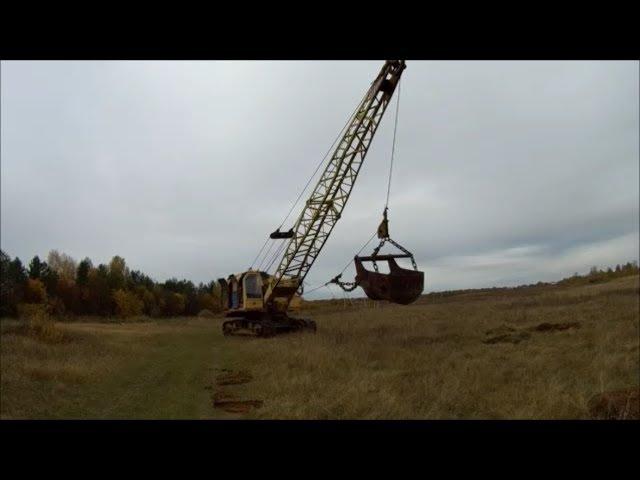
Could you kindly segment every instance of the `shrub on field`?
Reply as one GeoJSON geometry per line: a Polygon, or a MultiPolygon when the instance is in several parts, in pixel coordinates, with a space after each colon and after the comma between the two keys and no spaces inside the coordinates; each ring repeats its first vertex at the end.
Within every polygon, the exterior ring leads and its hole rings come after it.
{"type": "Polygon", "coordinates": [[[116,307],[116,315],[122,318],[125,318],[142,314],[144,305],[142,301],[136,297],[134,293],[126,291],[122,289],[118,289],[113,293],[113,297],[116,307]]]}
{"type": "Polygon", "coordinates": [[[32,304],[24,303],[17,306],[18,310],[19,316],[25,323],[27,334],[32,337],[47,343],[59,343],[65,340],[65,336],[63,330],[58,327],[48,313],[46,304],[32,304]]]}
{"type": "Polygon", "coordinates": [[[48,314],[44,313],[32,317],[29,321],[29,335],[47,343],[60,343],[65,340],[64,332],[58,327],[48,314]]]}
{"type": "Polygon", "coordinates": [[[32,318],[42,316],[47,314],[46,305],[42,304],[30,303],[22,303],[18,305],[18,317],[23,320],[28,321],[32,318]]]}

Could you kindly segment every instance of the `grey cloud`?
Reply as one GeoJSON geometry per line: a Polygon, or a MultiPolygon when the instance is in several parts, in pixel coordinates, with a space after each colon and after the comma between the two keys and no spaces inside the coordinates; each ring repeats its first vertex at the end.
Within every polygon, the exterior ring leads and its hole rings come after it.
{"type": "MultiPolygon", "coordinates": [[[[382,62],[350,62],[2,62],[2,116],[1,243],[4,250],[25,260],[56,248],[78,258],[89,256],[98,263],[116,254],[159,280],[175,275],[201,282],[247,268],[267,236],[279,223],[378,70],[382,62]]],[[[392,236],[412,250],[427,273],[427,290],[551,280],[589,267],[637,259],[639,185],[638,134],[638,62],[408,62],[402,85],[396,154],[390,207],[392,236]]],[[[394,102],[383,121],[342,218],[308,278],[309,285],[319,285],[338,272],[376,229],[384,202],[392,138],[394,102]]]]}

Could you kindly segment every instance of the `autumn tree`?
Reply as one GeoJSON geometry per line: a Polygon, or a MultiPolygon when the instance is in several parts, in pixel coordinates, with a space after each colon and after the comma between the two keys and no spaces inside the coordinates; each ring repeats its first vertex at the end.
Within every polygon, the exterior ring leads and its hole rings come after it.
{"type": "Polygon", "coordinates": [[[116,310],[116,315],[122,318],[125,318],[142,314],[144,305],[142,301],[132,292],[129,292],[123,289],[117,289],[113,294],[116,310]]]}
{"type": "Polygon", "coordinates": [[[28,278],[25,285],[24,296],[23,300],[27,303],[31,303],[42,304],[47,302],[47,292],[44,284],[41,280],[32,278],[28,278]]]}
{"type": "Polygon", "coordinates": [[[113,300],[111,295],[111,291],[109,287],[109,274],[108,267],[101,263],[98,267],[90,270],[88,278],[88,289],[89,293],[88,302],[86,306],[88,313],[97,315],[107,316],[113,314],[113,300]]]}
{"type": "Polygon", "coordinates": [[[76,271],[77,267],[76,262],[72,257],[66,254],[60,253],[56,250],[51,250],[48,255],[47,261],[49,268],[55,271],[59,277],[64,278],[71,281],[75,281],[76,271]]]}
{"type": "Polygon", "coordinates": [[[160,312],[157,306],[156,298],[151,289],[149,289],[143,285],[136,285],[132,290],[135,294],[138,299],[142,301],[143,307],[143,313],[150,316],[159,316],[160,312]]]}
{"type": "Polygon", "coordinates": [[[114,290],[121,289],[125,288],[128,274],[128,269],[125,262],[124,258],[117,255],[110,260],[109,266],[109,284],[110,288],[114,290]]]}
{"type": "Polygon", "coordinates": [[[198,302],[198,311],[204,310],[208,310],[212,312],[217,312],[220,310],[219,303],[213,295],[209,293],[199,293],[197,298],[198,302]]]}
{"type": "Polygon", "coordinates": [[[163,307],[163,312],[164,316],[175,316],[184,314],[186,303],[186,296],[182,294],[173,292],[167,290],[163,290],[162,293],[163,300],[162,304],[164,308],[163,307]]]}
{"type": "Polygon", "coordinates": [[[215,293],[215,282],[201,283],[196,287],[190,280],[171,278],[160,284],[139,270],[130,271],[124,259],[116,254],[108,264],[100,264],[95,268],[88,256],[78,263],[70,256],[55,250],[50,250],[45,263],[36,254],[25,268],[19,258],[12,258],[0,249],[0,294],[1,298],[0,315],[17,315],[19,305],[45,304],[51,313],[59,315],[71,313],[105,316],[116,315],[123,317],[144,314],[151,316],[195,315],[204,309],[215,311],[219,309],[219,298],[215,293]]]}
{"type": "Polygon", "coordinates": [[[198,313],[202,310],[208,310],[212,312],[218,312],[221,310],[220,299],[218,295],[218,291],[219,289],[215,281],[210,281],[209,283],[205,284],[201,282],[197,288],[197,293],[198,313]]]}
{"type": "Polygon", "coordinates": [[[46,268],[41,274],[40,279],[44,285],[50,297],[55,295],[59,277],[58,273],[54,270],[50,268],[46,268]]]}
{"type": "MultiPolygon", "coordinates": [[[[163,285],[165,289],[175,293],[180,294],[184,302],[184,307],[180,313],[183,313],[189,315],[196,315],[200,310],[198,303],[198,297],[195,285],[190,281],[184,279],[179,281],[175,278],[168,279],[170,280],[165,281],[163,285]]],[[[173,303],[173,300],[169,301],[173,303]]]]}
{"type": "Polygon", "coordinates": [[[82,314],[81,297],[80,290],[77,286],[74,281],[65,276],[61,276],[58,280],[55,291],[55,295],[64,303],[66,311],[76,314],[82,314]]]}
{"type": "Polygon", "coordinates": [[[78,298],[77,307],[75,313],[82,314],[92,314],[91,307],[91,293],[89,287],[89,277],[93,266],[91,260],[86,256],[78,265],[76,272],[76,287],[78,298]]]}

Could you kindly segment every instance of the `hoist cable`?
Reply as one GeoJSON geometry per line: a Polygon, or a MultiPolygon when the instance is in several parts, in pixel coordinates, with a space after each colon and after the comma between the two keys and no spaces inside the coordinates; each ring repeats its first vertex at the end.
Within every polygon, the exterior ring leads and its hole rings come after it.
{"type": "MultiPolygon", "coordinates": [[[[377,234],[377,232],[374,232],[374,233],[370,238],[362,247],[356,254],[355,256],[358,256],[369,244],[377,234]]],[[[352,258],[345,266],[340,273],[340,275],[344,273],[345,271],[354,260],[352,258]]]]}
{"type": "MultiPolygon", "coordinates": [[[[328,287],[331,282],[332,281],[329,281],[310,290],[306,292],[308,294],[313,292],[321,288],[326,286],[328,289],[328,287]]],[[[377,232],[376,233],[375,232],[370,238],[357,253],[356,256],[360,254],[367,246],[375,236],[377,232]]],[[[346,270],[353,261],[353,259],[352,258],[345,266],[341,272],[340,275],[346,270]]]]}
{"type": "MultiPolygon", "coordinates": [[[[391,185],[395,152],[396,141],[398,120],[399,116],[399,110],[401,87],[401,81],[399,81],[398,86],[398,92],[396,104],[396,109],[394,122],[394,126],[392,146],[390,166],[388,179],[388,183],[385,206],[385,211],[388,207],[390,194],[390,189],[391,185]]],[[[358,252],[357,252],[355,256],[358,256],[369,244],[377,234],[376,231],[358,252]]],[[[353,261],[353,258],[345,266],[342,270],[339,275],[342,275],[353,261]]]]}
{"type": "MultiPolygon", "coordinates": [[[[360,108],[360,104],[358,104],[354,111],[353,111],[327,151],[324,155],[311,176],[306,183],[304,187],[291,207],[278,229],[282,228],[284,224],[291,214],[303,195],[323,164],[327,157],[334,147],[336,143],[341,137],[348,126],[351,122],[354,116],[360,108]]],[[[259,251],[251,265],[252,267],[260,256],[266,245],[269,239],[269,236],[259,251]]],[[[267,255],[266,253],[265,257],[258,267],[259,270],[267,255]]]]}
{"type": "Polygon", "coordinates": [[[401,89],[401,80],[398,83],[398,92],[396,106],[396,111],[394,124],[394,128],[392,148],[390,166],[389,173],[387,194],[386,199],[385,206],[385,210],[388,208],[393,169],[395,150],[396,142],[397,124],[398,126],[399,109],[401,89]]]}
{"type": "MultiPolygon", "coordinates": [[[[274,257],[278,254],[279,250],[283,247],[280,243],[272,253],[270,248],[269,251],[265,256],[261,265],[264,265],[264,272],[268,272],[270,267],[273,262],[274,257]]],[[[274,241],[272,245],[272,247],[278,243],[274,241]]]]}
{"type": "Polygon", "coordinates": [[[254,265],[260,256],[264,249],[270,239],[270,237],[267,237],[264,243],[256,256],[252,262],[250,266],[250,270],[254,265]]]}
{"type": "Polygon", "coordinates": [[[267,273],[271,268],[271,267],[275,262],[280,255],[282,251],[288,244],[288,242],[282,242],[280,246],[276,251],[273,256],[270,263],[269,264],[266,268],[267,273]]]}
{"type": "Polygon", "coordinates": [[[307,295],[321,288],[326,287],[328,288],[328,286],[327,284],[323,284],[305,292],[307,295]]]}
{"type": "MultiPolygon", "coordinates": [[[[269,259],[269,254],[276,243],[275,241],[272,241],[268,248],[265,252],[259,264],[258,265],[257,269],[260,270],[267,259],[268,257],[269,259]]],[[[269,239],[270,238],[266,239],[269,240],[269,239]]]]}

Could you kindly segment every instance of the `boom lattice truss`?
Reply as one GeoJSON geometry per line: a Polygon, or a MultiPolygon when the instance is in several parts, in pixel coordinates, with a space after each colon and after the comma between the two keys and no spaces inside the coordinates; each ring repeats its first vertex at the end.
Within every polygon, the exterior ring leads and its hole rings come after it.
{"type": "Polygon", "coordinates": [[[298,290],[302,291],[302,283],[340,217],[349,197],[372,140],[399,81],[405,66],[404,61],[387,61],[367,92],[349,123],[328,164],[305,205],[293,228],[294,234],[290,239],[282,259],[275,273],[275,277],[271,287],[271,293],[283,278],[296,279],[298,283],[298,290]]]}

